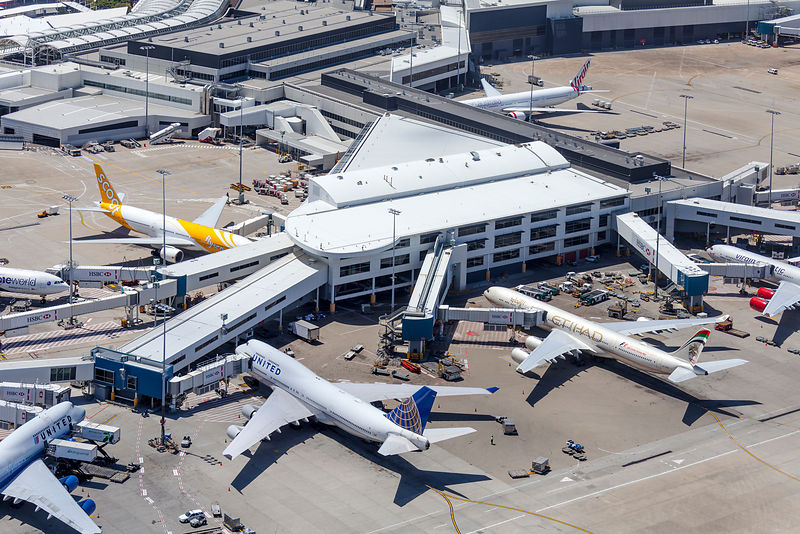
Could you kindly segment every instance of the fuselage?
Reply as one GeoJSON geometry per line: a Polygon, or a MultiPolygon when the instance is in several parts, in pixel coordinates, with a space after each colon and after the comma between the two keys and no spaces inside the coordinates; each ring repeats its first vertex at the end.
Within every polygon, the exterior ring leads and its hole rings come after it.
{"type": "Polygon", "coordinates": [[[165,228],[167,237],[174,237],[194,243],[181,248],[210,252],[215,252],[243,245],[251,242],[248,238],[225,231],[168,216],[164,219],[163,215],[158,213],[131,206],[105,202],[100,204],[106,215],[128,229],[139,232],[151,237],[163,237],[162,228],[165,228]]]}
{"type": "Polygon", "coordinates": [[[69,290],[69,285],[57,276],[39,271],[0,267],[0,291],[25,294],[30,294],[44,296],[56,293],[64,292],[69,290]]]}
{"type": "Polygon", "coordinates": [[[785,281],[800,285],[800,267],[796,267],[787,263],[764,256],[729,245],[713,245],[707,252],[717,261],[723,261],[731,263],[760,264],[768,265],[772,266],[772,272],[771,277],[780,281],[785,281]]]}
{"type": "MultiPolygon", "coordinates": [[[[461,101],[465,104],[482,109],[497,111],[512,107],[522,107],[529,106],[531,102],[531,91],[521,92],[496,96],[490,96],[461,101]]],[[[533,107],[543,107],[554,106],[578,97],[581,93],[577,90],[569,86],[562,86],[553,88],[533,90],[533,107]]]]}
{"type": "Polygon", "coordinates": [[[21,426],[0,442],[0,488],[8,480],[33,460],[43,455],[46,443],[69,433],[75,425],[82,421],[85,415],[85,410],[80,407],[76,407],[70,402],[63,402],[42,412],[37,416],[21,426]]]}
{"type": "Polygon", "coordinates": [[[260,378],[292,395],[312,412],[319,422],[336,426],[349,433],[361,438],[383,443],[391,433],[399,435],[409,440],[423,451],[430,446],[427,438],[398,426],[387,418],[382,411],[341,389],[320,377],[303,365],[284,353],[260,341],[251,340],[245,345],[238,346],[236,350],[250,355],[252,359],[252,371],[260,378]]]}
{"type": "Polygon", "coordinates": [[[692,365],[644,342],[604,327],[600,324],[588,320],[513,290],[499,287],[492,287],[485,291],[484,295],[490,302],[506,308],[527,309],[535,309],[543,311],[546,325],[552,329],[558,329],[570,333],[589,345],[628,365],[654,373],[669,374],[679,367],[683,367],[689,370],[693,369],[692,365]]]}

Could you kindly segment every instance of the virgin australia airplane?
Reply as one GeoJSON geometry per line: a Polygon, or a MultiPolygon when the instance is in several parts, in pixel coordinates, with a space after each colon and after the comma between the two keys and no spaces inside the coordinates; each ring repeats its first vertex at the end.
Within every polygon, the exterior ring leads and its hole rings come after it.
{"type": "Polygon", "coordinates": [[[180,262],[183,257],[182,249],[215,252],[251,243],[251,239],[215,228],[227,200],[225,195],[194,221],[188,221],[167,216],[165,222],[162,214],[122,204],[122,196],[117,194],[99,164],[94,166],[101,199],[93,208],[74,208],[79,211],[103,213],[126,228],[144,234],[148,237],[117,238],[77,240],[78,243],[129,244],[149,246],[158,250],[163,260],[170,262],[180,262]],[[162,227],[166,229],[166,247],[163,246],[164,234],[162,227]]]}
{"type": "Polygon", "coordinates": [[[90,499],[75,501],[70,493],[78,486],[78,479],[73,475],[58,479],[49,470],[42,459],[48,441],[67,435],[85,417],[85,409],[75,406],[70,402],[63,402],[46,410],[17,429],[0,443],[0,493],[5,501],[12,499],[15,505],[24,500],[33,503],[37,511],[41,509],[48,513],[48,517],[53,516],[83,534],[96,534],[102,531],[90,518],[96,507],[94,501],[90,499]]]}
{"type": "Polygon", "coordinates": [[[700,366],[697,362],[710,334],[709,330],[701,330],[674,352],[668,353],[628,336],[633,335],[714,323],[725,320],[727,316],[711,318],[596,323],[565,311],[511,289],[492,286],[483,293],[490,302],[502,307],[540,310],[544,312],[545,320],[551,331],[543,340],[533,336],[526,338],[526,346],[531,352],[517,348],[512,351],[511,358],[518,364],[517,371],[524,373],[546,363],[552,363],[564,354],[585,351],[595,353],[599,356],[612,357],[625,364],[654,373],[668,375],[669,380],[676,383],[685,381],[699,375],[705,375],[744,364],[747,360],[735,359],[708,362],[700,366]]]}
{"type": "Polygon", "coordinates": [[[437,386],[416,386],[408,384],[354,383],[347,382],[333,383],[326,381],[286,354],[260,341],[252,340],[236,348],[237,352],[251,356],[253,374],[267,383],[274,389],[262,407],[256,409],[253,405],[245,405],[241,413],[251,420],[243,427],[231,425],[227,432],[232,441],[222,454],[231,460],[285,425],[305,421],[312,416],[320,423],[336,426],[355,436],[381,444],[378,453],[384,456],[428,449],[432,443],[464,435],[476,431],[471,428],[425,428],[436,396],[488,394],[494,393],[498,388],[480,388],[437,386]],[[373,401],[409,397],[390,413],[386,414],[369,403],[373,401]]]}
{"type": "Polygon", "coordinates": [[[0,267],[0,291],[15,293],[38,295],[43,299],[48,295],[68,291],[69,287],[68,283],[56,276],[39,271],[0,267]]]}
{"type": "Polygon", "coordinates": [[[551,107],[578,97],[584,93],[609,92],[605,90],[594,90],[589,86],[582,85],[583,80],[592,61],[588,58],[568,86],[563,86],[532,91],[525,91],[511,94],[503,95],[483,78],[481,81],[486,97],[466,100],[460,102],[477,108],[495,111],[501,111],[516,119],[524,120],[535,112],[598,112],[591,110],[557,108],[551,107]]]}
{"type": "MultiPolygon", "coordinates": [[[[717,261],[724,260],[734,263],[743,263],[767,265],[771,267],[771,277],[781,282],[775,291],[763,287],[759,289],[756,297],[751,298],[749,306],[767,317],[774,317],[786,309],[790,309],[800,306],[800,268],[793,265],[728,245],[715,245],[706,251],[717,261]]],[[[789,261],[800,259],[800,258],[789,259],[789,261]]]]}

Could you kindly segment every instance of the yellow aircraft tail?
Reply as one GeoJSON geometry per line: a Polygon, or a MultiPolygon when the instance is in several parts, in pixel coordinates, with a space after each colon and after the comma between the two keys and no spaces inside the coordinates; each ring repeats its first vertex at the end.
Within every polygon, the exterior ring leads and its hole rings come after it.
{"type": "Polygon", "coordinates": [[[122,200],[120,196],[119,197],[99,164],[94,164],[94,167],[101,198],[100,202],[110,204],[109,208],[112,210],[117,207],[122,205],[122,200]]]}

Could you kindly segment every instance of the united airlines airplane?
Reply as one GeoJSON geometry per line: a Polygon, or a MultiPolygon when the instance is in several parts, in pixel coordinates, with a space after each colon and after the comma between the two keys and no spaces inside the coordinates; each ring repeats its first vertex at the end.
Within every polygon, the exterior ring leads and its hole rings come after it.
{"type": "Polygon", "coordinates": [[[70,493],[78,486],[78,479],[73,475],[58,479],[52,474],[42,460],[48,441],[65,436],[85,417],[85,409],[73,406],[72,402],[63,402],[44,411],[17,429],[0,443],[0,492],[5,502],[13,498],[13,505],[23,501],[28,501],[35,505],[37,511],[41,509],[63,522],[82,534],[97,534],[102,531],[90,518],[96,507],[94,501],[88,498],[77,502],[70,493]]]}
{"type": "Polygon", "coordinates": [[[511,289],[493,286],[483,293],[491,303],[508,308],[541,310],[550,332],[543,340],[529,335],[525,343],[530,352],[517,348],[512,351],[511,358],[518,364],[517,371],[524,373],[547,363],[552,363],[565,354],[586,351],[602,356],[608,355],[625,364],[650,372],[668,375],[669,380],[676,383],[685,381],[699,375],[705,375],[744,364],[747,360],[735,359],[708,362],[698,366],[698,360],[710,334],[709,330],[701,330],[674,352],[668,353],[629,336],[633,335],[714,323],[724,320],[727,316],[713,318],[631,321],[596,323],[560,309],[511,289]]]}
{"type": "Polygon", "coordinates": [[[38,295],[43,299],[48,295],[56,293],[61,293],[69,290],[69,284],[56,276],[39,271],[0,267],[0,291],[14,293],[38,295]]]}
{"type": "Polygon", "coordinates": [[[313,417],[320,423],[336,426],[355,436],[381,444],[378,453],[382,455],[393,455],[412,451],[427,450],[432,443],[464,435],[476,431],[471,428],[426,428],[426,424],[436,396],[490,394],[499,388],[482,388],[435,386],[415,386],[410,384],[356,383],[345,382],[333,383],[326,381],[286,354],[260,341],[252,340],[236,348],[237,352],[251,356],[253,374],[271,386],[273,391],[260,409],[248,404],[241,411],[249,421],[244,427],[231,425],[226,433],[233,440],[222,453],[231,460],[287,424],[295,424],[313,417]],[[369,403],[374,401],[409,397],[390,413],[386,414],[369,403]]]}
{"type": "Polygon", "coordinates": [[[199,217],[192,222],[167,216],[165,226],[162,214],[122,204],[122,198],[116,192],[100,166],[96,163],[94,167],[101,198],[96,207],[86,208],[75,208],[79,211],[103,213],[127,229],[147,235],[147,237],[117,238],[78,240],[75,243],[129,244],[149,246],[158,250],[163,260],[170,262],[180,262],[183,257],[182,249],[215,252],[251,243],[251,239],[215,228],[228,197],[222,197],[199,217]],[[166,248],[162,247],[164,240],[162,226],[166,228],[166,248]]]}
{"type": "Polygon", "coordinates": [[[706,251],[717,261],[722,260],[733,263],[744,263],[756,265],[766,265],[771,267],[771,273],[769,277],[780,281],[779,287],[774,291],[767,288],[759,288],[757,296],[750,299],[750,307],[768,317],[774,317],[786,309],[792,309],[800,305],[800,268],[790,264],[731,246],[727,245],[715,245],[706,251]]]}

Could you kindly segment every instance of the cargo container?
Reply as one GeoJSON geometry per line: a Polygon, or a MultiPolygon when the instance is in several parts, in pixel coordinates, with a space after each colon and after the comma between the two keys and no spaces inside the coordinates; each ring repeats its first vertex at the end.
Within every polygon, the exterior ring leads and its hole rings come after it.
{"type": "Polygon", "coordinates": [[[76,434],[83,438],[97,442],[115,444],[119,442],[120,438],[120,428],[107,425],[104,425],[84,420],[77,425],[76,434]]]}
{"type": "Polygon", "coordinates": [[[97,446],[94,444],[71,441],[60,439],[53,439],[48,443],[47,450],[47,454],[56,458],[60,458],[88,462],[94,461],[97,457],[97,446]]]}
{"type": "Polygon", "coordinates": [[[299,320],[294,322],[289,323],[289,330],[299,337],[309,342],[319,340],[319,327],[309,322],[303,320],[299,320]]]}

